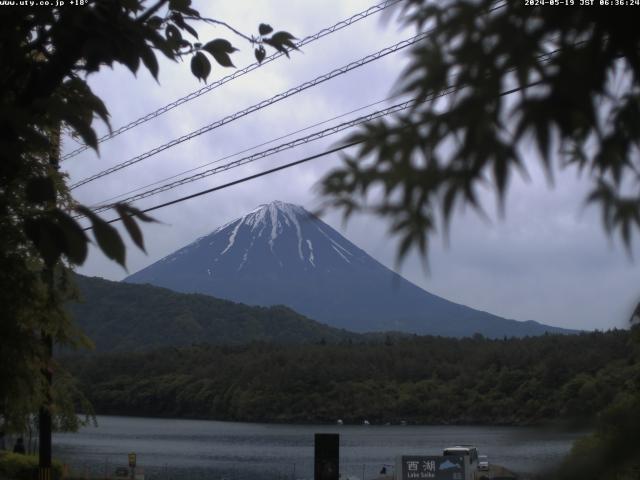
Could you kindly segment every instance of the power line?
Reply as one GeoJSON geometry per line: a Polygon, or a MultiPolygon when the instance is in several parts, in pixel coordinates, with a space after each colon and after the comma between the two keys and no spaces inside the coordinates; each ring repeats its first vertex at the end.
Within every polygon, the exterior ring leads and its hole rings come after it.
{"type": "MultiPolygon", "coordinates": [[[[416,102],[411,100],[386,109],[328,128],[294,140],[242,158],[237,160],[155,188],[121,200],[121,202],[128,203],[155,195],[215,174],[223,172],[296,147],[308,143],[333,135],[371,120],[408,108],[416,102]]],[[[100,213],[113,207],[112,203],[106,205],[102,205],[94,209],[94,213],[100,213]]]]}
{"type": "MultiPolygon", "coordinates": [[[[221,185],[214,187],[190,195],[184,196],[140,211],[146,213],[175,204],[210,193],[255,179],[266,175],[298,165],[309,161],[329,155],[356,145],[361,143],[365,140],[360,140],[349,143],[311,156],[255,174],[221,185]]],[[[107,221],[106,223],[113,223],[121,220],[121,216],[107,221]]],[[[82,229],[86,231],[94,228],[90,226],[82,229]]]]}
{"type": "Polygon", "coordinates": [[[371,103],[322,121],[307,126],[277,137],[272,139],[224,156],[217,159],[183,171],[156,181],[119,194],[94,204],[91,208],[97,208],[108,202],[112,202],[118,199],[174,179],[187,174],[201,169],[208,166],[219,163],[225,160],[235,157],[294,135],[331,122],[355,113],[391,100],[402,95],[396,95],[379,101],[371,103]]]}
{"type": "MultiPolygon", "coordinates": [[[[152,187],[206,167],[256,149],[310,129],[330,122],[357,112],[402,96],[403,95],[395,95],[385,99],[363,106],[328,119],[307,126],[272,139],[224,156],[212,161],[196,166],[161,179],[135,188],[100,201],[91,206],[92,209],[100,207],[108,202],[112,202],[119,199],[143,190],[152,187]]],[[[386,2],[384,2],[372,8],[367,11],[363,12],[364,14],[373,9],[378,8],[386,2]]],[[[502,7],[503,5],[496,5],[490,12],[502,7]]],[[[388,1],[386,5],[391,5],[388,1]]],[[[79,145],[81,143],[76,140],[79,145]]]]}
{"type": "MultiPolygon", "coordinates": [[[[307,126],[272,139],[224,156],[217,159],[177,173],[161,179],[119,194],[92,205],[92,209],[100,208],[108,202],[112,202],[126,196],[160,184],[201,169],[210,165],[215,164],[228,159],[256,149],[310,129],[330,122],[354,113],[391,100],[402,95],[395,95],[385,99],[366,105],[328,119],[307,126]]],[[[384,2],[357,15],[366,15],[374,9],[387,8],[382,5],[390,6],[393,2],[384,2]]],[[[498,4],[491,9],[490,12],[503,7],[503,4],[498,4]]],[[[133,197],[130,197],[119,201],[128,201],[133,197]]],[[[353,20],[356,16],[350,18],[345,22],[353,20]]]]}
{"type": "MultiPolygon", "coordinates": [[[[142,213],[146,213],[179,203],[194,198],[226,188],[258,178],[269,174],[301,164],[348,148],[366,142],[362,139],[345,144],[315,155],[309,156],[299,160],[252,175],[221,185],[204,190],[166,202],[141,210],[142,213]]],[[[542,83],[542,81],[538,80],[526,85],[515,87],[502,92],[497,96],[506,96],[542,83]]],[[[107,223],[113,223],[121,220],[121,216],[107,221],[107,223]]],[[[93,227],[87,227],[83,230],[89,230],[93,227]]],[[[452,91],[447,94],[454,93],[452,91]]],[[[464,88],[464,85],[459,88],[464,88]]]]}
{"type": "Polygon", "coordinates": [[[103,171],[79,181],[71,186],[71,190],[137,163],[170,148],[208,132],[278,102],[282,100],[367,64],[412,45],[426,38],[432,31],[427,31],[402,41],[327,73],[313,79],[237,112],[173,140],[103,171]]]}
{"type": "MultiPolygon", "coordinates": [[[[283,52],[277,52],[265,58],[261,63],[256,62],[199,89],[135,120],[99,138],[98,143],[109,140],[125,132],[149,121],[173,109],[221,86],[283,56],[283,52]]],[[[296,43],[296,47],[300,48],[317,40],[342,29],[398,3],[403,0],[386,0],[320,31],[304,38],[300,41],[296,43]]],[[[86,145],[83,145],[66,154],[62,158],[63,161],[74,157],[90,148],[86,145]]]]}
{"type": "MultiPolygon", "coordinates": [[[[331,127],[293,140],[253,154],[234,161],[155,188],[121,200],[119,201],[128,203],[155,195],[178,187],[228,170],[242,166],[273,155],[338,133],[376,119],[405,110],[419,103],[430,101],[440,97],[445,96],[463,87],[451,87],[446,90],[419,102],[413,99],[388,107],[331,127]]],[[[92,210],[96,213],[100,213],[109,209],[113,208],[114,204],[103,204],[92,210]]],[[[83,217],[79,215],[75,218],[83,217]]]]}

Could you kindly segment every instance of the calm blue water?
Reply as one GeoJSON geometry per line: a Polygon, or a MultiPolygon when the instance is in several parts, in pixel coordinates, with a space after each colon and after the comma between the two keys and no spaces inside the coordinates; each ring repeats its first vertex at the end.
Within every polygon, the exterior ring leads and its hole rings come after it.
{"type": "Polygon", "coordinates": [[[98,427],[85,427],[79,433],[54,435],[54,455],[69,464],[73,471],[102,476],[113,473],[116,467],[127,465],[127,453],[136,452],[139,466],[143,468],[146,479],[221,478],[232,480],[259,478],[301,479],[313,477],[313,433],[339,433],[341,442],[340,459],[342,476],[367,480],[376,476],[383,464],[393,464],[397,455],[439,455],[444,447],[459,444],[473,444],[493,462],[522,473],[530,473],[546,469],[559,461],[579,434],[536,428],[514,427],[446,426],[356,426],[278,425],[171,419],[99,416],[98,427]]]}

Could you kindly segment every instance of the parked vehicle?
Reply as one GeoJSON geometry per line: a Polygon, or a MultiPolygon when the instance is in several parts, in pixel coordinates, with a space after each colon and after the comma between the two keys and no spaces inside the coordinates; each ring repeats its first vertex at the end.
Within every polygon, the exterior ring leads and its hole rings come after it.
{"type": "Polygon", "coordinates": [[[468,445],[457,445],[459,446],[448,447],[444,449],[443,456],[462,456],[464,459],[465,480],[472,480],[474,479],[478,464],[478,451],[476,447],[468,445]]]}
{"type": "Polygon", "coordinates": [[[478,470],[483,471],[489,471],[489,463],[488,456],[486,455],[479,455],[478,458],[478,467],[477,465],[478,470]]]}
{"type": "Polygon", "coordinates": [[[476,466],[478,459],[478,451],[476,447],[468,445],[457,445],[459,446],[448,447],[444,449],[443,454],[444,456],[451,455],[461,455],[469,457],[469,464],[476,466]]]}

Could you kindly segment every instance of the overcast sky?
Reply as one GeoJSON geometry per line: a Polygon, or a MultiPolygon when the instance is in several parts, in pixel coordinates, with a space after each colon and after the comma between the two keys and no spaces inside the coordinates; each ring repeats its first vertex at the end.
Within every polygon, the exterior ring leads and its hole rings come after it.
{"type": "MultiPolygon", "coordinates": [[[[441,236],[434,237],[429,255],[429,272],[425,272],[420,258],[412,253],[401,266],[400,273],[424,289],[456,302],[516,320],[534,320],[561,327],[597,329],[626,326],[632,307],[640,298],[639,266],[631,261],[618,240],[611,241],[602,231],[598,210],[582,208],[588,185],[570,171],[557,176],[552,189],[541,173],[534,154],[529,158],[530,182],[512,178],[505,219],[497,217],[491,196],[485,197],[493,219],[488,223],[472,213],[459,211],[452,225],[450,240],[446,247],[441,236]]],[[[291,54],[208,93],[144,125],[101,145],[101,155],[88,151],[63,163],[72,183],[359,58],[413,35],[393,20],[377,14],[291,54]]],[[[320,85],[73,191],[79,200],[90,205],[275,138],[387,98],[406,61],[405,53],[392,55],[320,85]]],[[[313,186],[341,160],[334,155],[154,212],[160,223],[144,227],[147,255],[128,243],[127,272],[94,249],[80,272],[118,281],[257,206],[277,199],[315,209],[321,201],[313,186]]],[[[256,0],[240,2],[193,2],[204,16],[221,19],[246,33],[256,33],[260,21],[303,38],[371,6],[373,2],[361,0],[316,0],[312,1],[256,0]]],[[[203,86],[191,74],[188,63],[161,62],[160,85],[143,70],[135,77],[125,68],[106,69],[90,78],[92,89],[107,102],[114,129],[203,86]]],[[[339,134],[141,201],[136,206],[147,207],[323,151],[340,140],[339,134]]],[[[394,268],[397,241],[387,235],[388,224],[376,217],[355,216],[344,226],[337,212],[330,212],[322,219],[388,267],[394,268]]],[[[241,50],[232,56],[239,69],[253,62],[251,46],[222,27],[201,29],[203,40],[225,36],[241,50]]],[[[228,75],[232,70],[214,66],[210,81],[228,75]]],[[[383,107],[379,105],[335,121],[331,125],[383,107]]],[[[68,138],[63,148],[68,152],[78,145],[68,138]]],[[[634,243],[636,257],[640,250],[634,243]]]]}

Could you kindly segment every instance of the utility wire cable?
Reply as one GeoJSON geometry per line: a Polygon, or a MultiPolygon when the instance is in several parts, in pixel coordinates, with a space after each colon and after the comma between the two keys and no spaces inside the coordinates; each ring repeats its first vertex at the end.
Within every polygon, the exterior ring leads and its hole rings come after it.
{"type": "MultiPolygon", "coordinates": [[[[259,62],[253,63],[201,88],[135,120],[110,132],[99,138],[98,143],[102,143],[151,120],[173,109],[221,86],[283,56],[283,52],[276,52],[259,62]]],[[[398,3],[403,0],[386,0],[337,23],[303,39],[295,44],[298,49],[319,39],[350,26],[357,22],[398,3]]],[[[85,144],[62,156],[63,161],[74,157],[90,148],[85,144]]]]}
{"type": "MultiPolygon", "coordinates": [[[[194,198],[242,183],[285,169],[319,158],[335,153],[364,142],[364,140],[360,140],[345,144],[317,154],[313,155],[249,176],[195,193],[185,196],[145,209],[141,210],[142,213],[146,213],[179,203],[194,198]]],[[[106,221],[106,223],[113,223],[123,219],[120,217],[106,221]]],[[[84,231],[90,230],[94,227],[91,226],[83,228],[84,231]]]]}
{"type": "MultiPolygon", "coordinates": [[[[140,212],[146,213],[179,203],[194,198],[242,183],[307,162],[351,147],[366,142],[362,139],[345,144],[320,153],[252,175],[230,182],[207,189],[144,209],[140,212]]],[[[529,84],[517,87],[504,91],[499,94],[500,97],[509,95],[526,89],[541,83],[541,81],[535,81],[529,84]]],[[[112,223],[122,220],[121,216],[107,221],[107,223],[112,223]]],[[[85,231],[94,228],[90,226],[84,228],[85,231]]]]}
{"type": "MultiPolygon", "coordinates": [[[[371,120],[408,108],[414,104],[415,100],[411,100],[386,109],[322,130],[286,143],[281,144],[234,161],[158,187],[121,200],[121,202],[128,203],[161,193],[168,190],[223,172],[296,147],[308,143],[336,134],[346,129],[354,127],[371,120]]],[[[96,214],[112,208],[114,204],[105,204],[93,209],[96,214]]]]}
{"type": "MultiPolygon", "coordinates": [[[[448,95],[454,91],[463,87],[451,87],[437,94],[419,102],[414,99],[408,100],[354,119],[296,139],[253,154],[223,165],[192,175],[121,200],[127,203],[146,198],[213,175],[257,161],[264,158],[338,133],[365,123],[412,107],[419,103],[430,101],[440,97],[448,95]]],[[[93,208],[94,213],[100,213],[114,207],[114,204],[104,204],[93,208]]],[[[74,218],[82,218],[81,214],[74,218]]]]}
{"type": "Polygon", "coordinates": [[[320,126],[383,103],[384,103],[404,95],[398,94],[387,98],[352,110],[322,121],[307,126],[261,143],[224,156],[217,159],[186,170],[145,185],[136,188],[106,199],[93,205],[91,208],[97,208],[107,203],[124,197],[174,179],[212,165],[246,153],[311,129],[320,126]]]}
{"type": "MultiPolygon", "coordinates": [[[[402,96],[401,94],[377,101],[331,118],[305,127],[240,151],[217,159],[151,183],[106,199],[94,205],[90,208],[98,213],[113,207],[113,203],[106,203],[119,199],[120,202],[129,202],[148,197],[238,166],[296,147],[304,143],[309,143],[315,140],[326,137],[371,120],[403,110],[417,104],[443,97],[466,87],[464,84],[455,86],[451,84],[448,88],[436,95],[432,95],[423,100],[403,102],[332,127],[309,135],[261,152],[250,155],[234,162],[187,177],[175,181],[130,197],[126,196],[175,179],[187,174],[228,159],[270,144],[333,121],[402,96]]],[[[558,50],[541,55],[541,59],[548,61],[558,50]]],[[[517,88],[503,92],[502,96],[518,90],[517,88]]],[[[540,82],[534,82],[530,86],[535,85],[540,82]]],[[[84,217],[79,215],[75,218],[84,217]]]]}
{"type": "MultiPolygon", "coordinates": [[[[395,95],[379,101],[358,108],[323,121],[312,124],[305,127],[244,149],[231,154],[226,155],[217,159],[186,170],[125,192],[119,194],[96,203],[91,207],[92,209],[100,207],[108,202],[112,202],[145,189],[152,187],[206,167],[248,152],[305,131],[344,117],[357,112],[397,98],[403,95],[395,95]]],[[[383,2],[340,23],[346,24],[356,21],[358,17],[370,15],[374,10],[385,8],[402,0],[383,2]]],[[[489,11],[491,12],[504,6],[504,4],[498,4],[489,11]]],[[[325,30],[333,29],[337,26],[335,25],[325,30]]],[[[81,145],[81,143],[74,139],[77,143],[81,145]]],[[[305,38],[302,42],[306,42],[305,38]]]]}
{"type": "Polygon", "coordinates": [[[72,190],[144,160],[163,151],[248,115],[303,91],[316,86],[341,75],[410,46],[426,38],[432,32],[428,31],[404,40],[329,72],[258,103],[223,118],[217,121],[175,139],[171,141],[89,177],[83,179],[74,184],[69,188],[72,190]]]}

